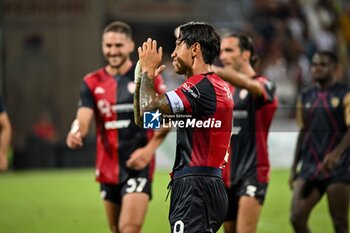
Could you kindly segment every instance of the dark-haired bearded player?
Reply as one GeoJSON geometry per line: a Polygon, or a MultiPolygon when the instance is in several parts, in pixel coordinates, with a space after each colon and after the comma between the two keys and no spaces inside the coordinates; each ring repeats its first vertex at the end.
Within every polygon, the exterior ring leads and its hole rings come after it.
{"type": "Polygon", "coordinates": [[[233,134],[231,138],[231,146],[230,155],[228,163],[224,169],[223,176],[228,193],[229,205],[227,216],[224,225],[224,229],[226,233],[251,233],[256,232],[257,225],[261,210],[266,195],[269,179],[270,167],[268,155],[267,140],[270,125],[277,107],[277,100],[275,96],[275,85],[265,77],[257,74],[253,67],[255,60],[253,45],[251,39],[243,34],[236,34],[232,33],[222,37],[221,46],[220,59],[225,68],[216,67],[212,67],[213,71],[233,86],[233,98],[234,102],[233,121],[233,134]]]}
{"type": "Polygon", "coordinates": [[[192,115],[191,122],[199,123],[191,127],[178,127],[177,132],[176,157],[173,169],[171,199],[169,217],[172,233],[194,233],[217,232],[224,220],[227,208],[227,197],[221,175],[225,157],[228,147],[232,124],[232,111],[233,103],[229,85],[218,76],[210,71],[210,66],[219,53],[220,45],[220,38],[215,29],[209,24],[198,22],[190,22],[179,27],[175,49],[171,55],[175,72],[187,76],[184,82],[179,88],[157,96],[154,87],[153,80],[155,76],[155,71],[162,61],[162,49],[158,48],[155,40],[149,39],[138,49],[142,72],[142,79],[136,90],[140,88],[140,101],[141,113],[147,111],[159,111],[166,114],[185,114],[192,115]],[[220,123],[218,128],[212,127],[203,128],[201,122],[213,119],[220,123]]]}
{"type": "MultiPolygon", "coordinates": [[[[137,127],[134,122],[133,104],[135,85],[134,80],[135,66],[131,60],[130,55],[134,49],[134,43],[132,39],[132,32],[130,26],[123,22],[115,21],[105,27],[102,37],[102,50],[108,64],[104,67],[87,75],[84,79],[80,93],[80,105],[77,111],[75,120],[66,140],[68,146],[73,149],[83,147],[83,138],[87,135],[92,118],[95,117],[97,140],[96,165],[96,179],[100,184],[101,193],[111,233],[137,233],[141,232],[151,194],[151,187],[154,169],[154,152],[166,135],[166,131],[153,132],[137,127]]],[[[165,89],[161,77],[157,77],[154,82],[158,93],[163,93],[165,89]]]]}

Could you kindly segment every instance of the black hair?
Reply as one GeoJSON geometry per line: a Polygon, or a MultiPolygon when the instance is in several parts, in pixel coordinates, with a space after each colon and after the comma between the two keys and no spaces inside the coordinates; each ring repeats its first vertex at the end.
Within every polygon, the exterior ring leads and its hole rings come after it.
{"type": "Polygon", "coordinates": [[[258,62],[258,58],[255,53],[252,39],[248,36],[242,33],[229,33],[225,35],[224,34],[223,38],[228,38],[233,37],[238,39],[239,41],[239,47],[242,52],[245,51],[249,51],[251,55],[249,60],[251,65],[254,67],[254,65],[258,62]]]}
{"type": "Polygon", "coordinates": [[[127,37],[132,38],[132,30],[130,26],[124,22],[120,21],[115,21],[109,24],[104,28],[103,33],[104,34],[108,32],[117,32],[126,34],[127,37]]]}
{"type": "Polygon", "coordinates": [[[322,50],[321,51],[317,51],[314,53],[322,56],[327,56],[329,59],[333,64],[337,64],[338,62],[338,58],[336,54],[336,53],[330,51],[322,50]]]}
{"type": "Polygon", "coordinates": [[[189,47],[197,42],[200,44],[203,57],[205,63],[211,65],[219,54],[220,50],[220,37],[213,26],[207,23],[201,22],[191,22],[184,24],[179,27],[179,34],[178,41],[183,42],[189,47]]]}

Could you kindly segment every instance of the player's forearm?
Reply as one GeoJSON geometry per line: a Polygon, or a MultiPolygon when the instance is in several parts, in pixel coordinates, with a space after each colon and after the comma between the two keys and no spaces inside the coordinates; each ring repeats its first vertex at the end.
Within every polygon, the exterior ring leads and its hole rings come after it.
{"type": "Polygon", "coordinates": [[[85,122],[81,122],[80,124],[79,131],[82,138],[83,138],[88,134],[89,130],[89,125],[85,124],[83,123],[85,122]]]}
{"type": "Polygon", "coordinates": [[[139,126],[140,127],[142,127],[142,116],[140,110],[140,92],[141,82],[139,81],[140,82],[136,82],[136,85],[134,95],[134,118],[135,124],[139,126]]]}
{"type": "MultiPolygon", "coordinates": [[[[93,117],[94,113],[92,109],[88,107],[80,107],[77,112],[76,119],[73,123],[74,125],[74,122],[77,122],[77,133],[78,131],[80,133],[80,137],[84,137],[88,134],[91,121],[93,117]]],[[[72,132],[75,134],[76,132],[72,132]]],[[[72,126],[73,128],[73,125],[72,126]]]]}
{"type": "Polygon", "coordinates": [[[144,72],[142,76],[140,92],[140,98],[141,114],[146,111],[153,111],[157,110],[157,104],[156,100],[157,94],[155,90],[154,83],[154,77],[150,77],[148,72],[144,72]]]}
{"type": "Polygon", "coordinates": [[[140,92],[140,107],[141,115],[143,115],[143,112],[155,111],[159,110],[161,113],[165,114],[169,114],[171,113],[171,109],[170,104],[165,94],[157,94],[154,87],[154,79],[149,77],[147,72],[144,72],[142,76],[140,92]]]}
{"type": "Polygon", "coordinates": [[[75,135],[77,135],[77,133],[79,133],[79,137],[84,138],[88,133],[89,129],[89,125],[85,123],[85,122],[78,118],[80,117],[78,115],[77,118],[72,122],[70,131],[68,132],[75,135]]]}
{"type": "Polygon", "coordinates": [[[155,131],[153,136],[147,145],[147,147],[148,147],[154,151],[158,148],[165,138],[169,132],[170,130],[170,128],[162,128],[157,131],[155,131]]]}
{"type": "Polygon", "coordinates": [[[223,68],[217,67],[213,70],[215,70],[215,74],[216,73],[224,80],[228,82],[232,85],[241,88],[246,88],[247,86],[246,82],[240,74],[240,73],[230,68],[223,68]]]}
{"type": "Polygon", "coordinates": [[[255,95],[261,95],[262,93],[262,89],[259,83],[258,82],[253,80],[247,75],[230,68],[220,68],[218,67],[214,69],[217,74],[224,80],[228,82],[232,85],[236,87],[246,89],[250,92],[255,95]]]}

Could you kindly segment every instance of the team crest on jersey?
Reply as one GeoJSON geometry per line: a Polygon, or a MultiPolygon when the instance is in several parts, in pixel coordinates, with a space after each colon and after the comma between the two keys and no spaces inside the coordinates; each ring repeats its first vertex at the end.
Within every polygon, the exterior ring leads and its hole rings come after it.
{"type": "Polygon", "coordinates": [[[240,90],[240,91],[239,95],[240,99],[245,99],[247,97],[248,93],[249,92],[245,89],[244,89],[240,90]]]}
{"type": "Polygon", "coordinates": [[[127,86],[127,88],[129,92],[129,93],[133,94],[135,92],[136,84],[133,82],[129,82],[127,86]]]}
{"type": "Polygon", "coordinates": [[[338,97],[332,97],[331,99],[331,103],[332,107],[336,108],[337,107],[339,106],[340,101],[338,97]]]}
{"type": "Polygon", "coordinates": [[[109,117],[112,115],[112,109],[110,104],[108,100],[104,99],[101,99],[97,101],[97,107],[99,110],[101,115],[103,115],[109,117]]]}

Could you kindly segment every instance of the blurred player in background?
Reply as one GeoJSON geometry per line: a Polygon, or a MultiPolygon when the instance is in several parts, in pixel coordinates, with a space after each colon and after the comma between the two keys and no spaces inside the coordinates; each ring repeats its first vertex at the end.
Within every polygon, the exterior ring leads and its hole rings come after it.
{"type": "Polygon", "coordinates": [[[10,144],[11,138],[11,124],[7,113],[5,109],[4,103],[2,98],[0,96],[0,171],[5,171],[8,169],[8,165],[7,154],[10,144]]]}
{"type": "MultiPolygon", "coordinates": [[[[111,232],[132,233],[137,233],[141,231],[151,194],[151,189],[154,167],[155,166],[153,156],[156,149],[165,137],[165,133],[154,133],[138,127],[134,124],[133,101],[135,88],[134,77],[135,66],[129,57],[134,49],[134,43],[132,39],[132,32],[130,26],[123,22],[117,21],[106,26],[102,36],[102,51],[107,62],[106,66],[85,76],[80,92],[80,101],[76,116],[66,140],[68,147],[75,149],[83,146],[83,138],[87,135],[92,118],[95,117],[97,138],[96,179],[100,184],[101,193],[111,232]],[[140,155],[144,156],[151,161],[148,166],[140,155]],[[133,169],[128,167],[127,162],[132,165],[133,169]]],[[[160,76],[153,81],[158,93],[164,93],[165,87],[160,76]]]]}
{"type": "Polygon", "coordinates": [[[193,117],[188,119],[196,121],[215,119],[221,122],[219,128],[210,127],[206,128],[194,127],[178,127],[177,132],[176,157],[172,175],[169,219],[172,233],[217,232],[224,220],[227,208],[227,197],[221,175],[221,168],[225,162],[224,160],[228,147],[232,123],[232,111],[233,103],[229,86],[215,74],[210,71],[210,66],[219,53],[220,45],[220,38],[213,27],[207,23],[191,22],[180,26],[175,49],[171,55],[176,73],[186,76],[186,80],[178,89],[157,96],[154,86],[155,71],[162,61],[162,47],[158,48],[155,40],[149,39],[138,49],[142,72],[141,82],[136,89],[140,88],[140,100],[141,112],[156,111],[166,114],[188,114],[193,117]]]}
{"type": "Polygon", "coordinates": [[[290,180],[290,185],[293,190],[292,204],[291,209],[291,222],[295,231],[299,233],[307,233],[311,232],[307,225],[308,219],[312,210],[321,199],[324,194],[327,194],[329,211],[332,218],[335,232],[340,233],[348,233],[348,216],[350,197],[350,155],[349,151],[350,139],[350,90],[344,85],[336,82],[334,76],[336,72],[337,64],[337,59],[335,54],[327,51],[322,51],[314,54],[312,61],[312,77],[315,85],[304,89],[299,96],[297,108],[297,120],[300,130],[297,142],[294,159],[291,170],[290,180]],[[300,171],[298,171],[298,164],[301,163],[300,171]]]}
{"type": "Polygon", "coordinates": [[[269,179],[270,169],[267,140],[270,125],[277,107],[277,99],[275,95],[276,86],[265,77],[257,74],[253,67],[256,61],[252,42],[250,38],[242,34],[228,34],[222,38],[221,44],[220,59],[224,66],[224,68],[213,66],[212,70],[233,86],[233,98],[234,102],[233,123],[233,133],[231,139],[231,149],[228,163],[224,169],[223,175],[227,190],[229,201],[229,207],[227,216],[224,225],[224,229],[226,233],[231,233],[235,232],[244,233],[251,233],[256,232],[257,225],[261,210],[267,191],[269,179]]]}

